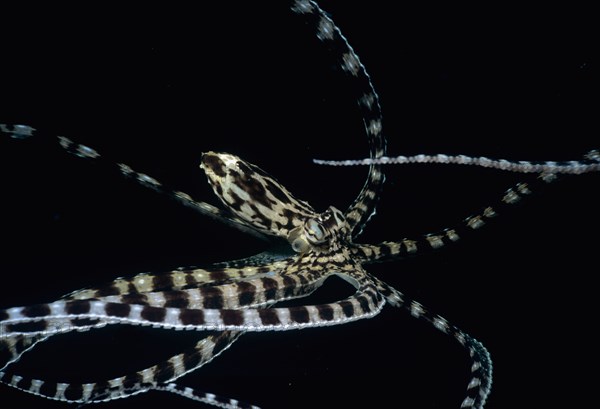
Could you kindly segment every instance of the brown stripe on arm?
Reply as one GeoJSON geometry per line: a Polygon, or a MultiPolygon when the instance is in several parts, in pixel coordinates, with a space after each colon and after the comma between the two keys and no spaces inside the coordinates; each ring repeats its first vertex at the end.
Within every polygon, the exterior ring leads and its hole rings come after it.
{"type": "Polygon", "coordinates": [[[247,306],[252,304],[255,302],[256,292],[256,286],[248,282],[240,282],[237,287],[238,295],[238,302],[240,306],[247,306]]]}

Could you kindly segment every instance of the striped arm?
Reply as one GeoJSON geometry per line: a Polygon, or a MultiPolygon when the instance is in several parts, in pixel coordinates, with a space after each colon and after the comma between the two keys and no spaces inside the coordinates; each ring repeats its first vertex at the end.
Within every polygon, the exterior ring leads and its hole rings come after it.
{"type": "Polygon", "coordinates": [[[202,339],[193,347],[180,354],[175,355],[160,364],[138,371],[132,374],[105,381],[82,384],[74,384],[51,382],[35,379],[30,379],[5,372],[0,372],[0,382],[23,391],[49,399],[75,403],[86,403],[103,402],[126,397],[152,390],[163,390],[177,393],[175,389],[186,393],[178,393],[187,398],[200,401],[215,406],[237,408],[252,407],[237,401],[223,398],[212,394],[202,393],[189,388],[182,388],[170,383],[210,362],[233,344],[241,336],[240,332],[227,331],[216,335],[212,335],[202,339]],[[220,406],[225,403],[231,406],[220,406]]]}
{"type": "Polygon", "coordinates": [[[562,161],[510,161],[503,159],[492,159],[485,157],[471,157],[464,155],[449,155],[441,154],[431,155],[421,154],[407,157],[403,156],[389,157],[385,156],[378,158],[369,158],[358,160],[345,160],[339,161],[314,159],[313,162],[320,165],[339,166],[347,166],[398,164],[445,164],[468,165],[520,173],[543,173],[570,174],[574,175],[600,171],[600,153],[597,149],[586,154],[584,160],[562,161]]]}
{"type": "MultiPolygon", "coordinates": [[[[250,308],[263,308],[278,302],[306,296],[310,294],[323,284],[324,279],[307,272],[298,272],[293,275],[277,276],[260,276],[252,279],[219,286],[208,286],[185,290],[153,292],[138,294],[128,294],[95,298],[92,300],[114,305],[130,305],[134,308],[144,307],[157,308],[167,308],[174,307],[179,309],[194,310],[208,309],[217,310],[236,310],[250,308]]],[[[54,316],[45,320],[47,328],[53,328],[57,332],[69,332],[73,330],[81,331],[103,327],[109,324],[120,323],[112,319],[103,319],[99,317],[89,320],[78,320],[74,322],[72,318],[54,316]]]]}
{"type": "MultiPolygon", "coordinates": [[[[187,388],[167,389],[163,384],[177,379],[209,362],[230,346],[242,334],[238,332],[224,332],[218,335],[211,335],[198,342],[195,347],[178,354],[159,364],[127,376],[117,378],[107,381],[81,385],[58,383],[26,378],[9,372],[8,366],[17,361],[26,352],[32,349],[37,343],[47,340],[52,335],[21,335],[0,340],[0,352],[9,355],[1,361],[6,363],[0,370],[0,382],[23,391],[50,399],[71,402],[97,402],[123,398],[151,390],[164,390],[180,394],[185,397],[219,407],[241,408],[252,407],[237,401],[219,397],[213,394],[200,392],[187,388]]],[[[78,330],[86,330],[107,325],[107,320],[97,320],[95,324],[79,327],[78,330]]],[[[72,300],[77,296],[83,296],[81,291],[65,297],[72,300]]],[[[197,274],[198,282],[209,283],[212,279],[208,276],[202,281],[197,274]]],[[[232,271],[228,271],[228,278],[236,277],[232,271]]],[[[222,272],[212,278],[222,278],[222,272]]],[[[166,282],[162,280],[161,284],[171,288],[166,282]]],[[[101,289],[88,289],[87,291],[98,291],[101,289]]],[[[135,287],[139,291],[147,288],[135,287]]],[[[171,280],[173,285],[179,281],[171,280]]],[[[55,321],[52,325],[59,325],[55,321]]]]}
{"type": "Polygon", "coordinates": [[[158,386],[153,389],[177,394],[187,398],[214,406],[226,409],[261,409],[257,406],[248,404],[232,399],[220,397],[209,393],[202,393],[200,394],[192,389],[187,387],[181,387],[175,384],[168,384],[164,386],[158,386]]]}
{"type": "MultiPolygon", "coordinates": [[[[212,341],[210,337],[201,341],[194,350],[177,355],[162,363],[129,376],[117,378],[107,382],[79,385],[46,383],[40,380],[27,380],[20,376],[0,373],[0,377],[5,379],[4,383],[31,393],[54,399],[76,402],[90,402],[112,400],[151,390],[164,390],[174,392],[168,388],[175,388],[185,397],[221,407],[245,407],[235,400],[221,399],[211,394],[198,393],[188,388],[181,388],[174,385],[163,385],[197,368],[216,356],[215,350],[220,352],[230,345],[238,337],[239,333],[225,332],[219,335],[223,341],[220,343],[212,341]],[[206,345],[214,345],[210,350],[211,354],[206,354],[206,345]]],[[[356,277],[349,281],[355,280],[359,290],[355,296],[339,303],[286,309],[288,319],[296,323],[296,327],[302,327],[310,322],[317,325],[327,322],[329,326],[336,317],[336,306],[344,316],[338,323],[371,316],[378,312],[384,304],[381,298],[377,306],[373,306],[364,294],[369,294],[374,299],[378,297],[372,284],[356,277]],[[314,320],[313,307],[319,314],[319,318],[314,320]]],[[[281,311],[273,316],[281,317],[281,311]]]]}
{"type": "Polygon", "coordinates": [[[0,371],[2,371],[10,365],[18,361],[23,354],[33,349],[35,345],[48,339],[50,336],[40,335],[31,336],[27,335],[21,335],[19,336],[0,339],[0,371]]]}
{"type": "MultiPolygon", "coordinates": [[[[3,375],[8,385],[52,399],[85,402],[103,401],[121,398],[154,389],[170,391],[164,384],[175,380],[207,363],[219,353],[230,346],[241,334],[237,332],[225,332],[217,336],[210,336],[200,341],[195,348],[179,354],[160,364],[128,376],[113,379],[109,381],[83,385],[54,384],[38,380],[29,380],[17,375],[3,375]]],[[[237,306],[241,303],[255,304],[260,303],[259,298],[271,297],[280,300],[307,295],[323,282],[314,275],[297,272],[294,277],[280,277],[268,278],[257,273],[257,268],[251,269],[254,279],[247,281],[239,282],[212,288],[218,289],[219,293],[210,292],[200,304],[216,304],[226,306],[237,306]]],[[[186,295],[179,299],[178,303],[188,300],[196,289],[156,293],[146,292],[102,297],[103,301],[121,297],[121,301],[133,301],[132,297],[136,297],[136,302],[147,301],[147,305],[163,305],[165,299],[174,300],[174,295],[186,295]]],[[[212,394],[200,393],[187,388],[180,389],[182,396],[220,407],[248,407],[235,400],[219,398],[212,394]]],[[[32,339],[20,335],[16,338],[10,338],[1,341],[12,343],[18,339],[32,339]]],[[[111,320],[99,320],[97,326],[105,325],[111,320]]],[[[90,329],[94,325],[87,325],[78,328],[90,329]]],[[[54,326],[61,320],[52,318],[54,326]]],[[[42,339],[47,339],[50,335],[44,335],[42,339]]],[[[148,288],[136,288],[143,291],[148,288]]]]}
{"type": "Polygon", "coordinates": [[[67,295],[68,299],[83,299],[132,294],[140,294],[160,291],[179,290],[236,281],[257,276],[278,274],[286,268],[288,264],[285,260],[279,260],[252,266],[205,268],[182,268],[165,273],[143,273],[130,277],[122,277],[114,280],[106,285],[94,288],[78,290],[67,295]]]}
{"type": "MultiPolygon", "coordinates": [[[[357,101],[361,111],[366,132],[369,140],[370,158],[378,158],[385,154],[386,143],[382,131],[382,116],[378,96],[375,90],[370,77],[361,61],[340,30],[327,15],[315,2],[307,0],[295,0],[291,9],[296,13],[302,15],[323,43],[338,54],[338,64],[342,69],[353,81],[358,93],[357,101]]],[[[369,171],[366,182],[358,196],[344,214],[349,224],[354,237],[359,235],[370,218],[374,214],[377,201],[385,179],[381,165],[371,165],[369,171]]]]}
{"type": "Polygon", "coordinates": [[[407,310],[414,317],[428,322],[434,327],[455,340],[468,351],[471,361],[471,378],[467,386],[467,393],[460,407],[464,408],[483,409],[488,396],[491,391],[493,366],[490,355],[486,348],[478,341],[451,324],[444,318],[429,311],[419,303],[406,297],[404,294],[378,279],[373,278],[378,291],[383,294],[389,304],[407,310]]]}
{"type": "Polygon", "coordinates": [[[192,309],[212,308],[217,309],[234,309],[263,306],[267,304],[290,299],[302,295],[307,295],[319,286],[322,280],[314,281],[309,281],[309,277],[305,273],[292,276],[263,276],[247,280],[216,286],[205,286],[198,288],[179,290],[108,296],[96,299],[108,303],[138,305],[156,307],[172,307],[192,309]]]}
{"type": "Polygon", "coordinates": [[[479,212],[464,219],[461,224],[433,233],[425,234],[419,237],[400,241],[386,241],[376,245],[364,244],[355,244],[351,249],[353,256],[364,263],[378,262],[426,253],[446,247],[461,240],[469,237],[488,223],[493,221],[497,216],[514,208],[516,204],[520,203],[534,192],[540,189],[556,179],[542,176],[530,183],[519,183],[505,192],[501,198],[492,205],[485,208],[479,212]]]}
{"type": "MultiPolygon", "coordinates": [[[[206,289],[177,290],[187,286],[199,287],[222,282],[233,281],[246,277],[254,277],[258,283],[240,284],[237,300],[237,305],[240,301],[260,304],[259,297],[255,297],[251,290],[264,289],[271,281],[260,280],[282,271],[288,264],[282,261],[277,261],[255,266],[250,266],[238,268],[226,267],[199,269],[180,269],[160,274],[139,274],[130,278],[118,278],[104,286],[78,290],[64,296],[61,300],[82,300],[89,299],[157,306],[177,306],[181,308],[188,305],[194,299],[197,305],[213,306],[225,304],[227,302],[218,299],[219,292],[223,294],[223,290],[204,288],[206,289]]],[[[33,335],[23,334],[16,337],[0,337],[0,370],[17,361],[25,353],[30,350],[38,343],[47,340],[51,335],[33,335]]],[[[309,288],[305,288],[304,284],[313,284],[308,278],[304,278],[300,284],[291,279],[286,286],[282,285],[285,295],[289,297],[309,293],[309,288]]],[[[76,331],[84,331],[108,325],[107,320],[88,320],[88,325],[79,325],[76,331]]],[[[63,319],[50,319],[48,325],[57,328],[68,326],[69,322],[63,319]]],[[[234,305],[232,301],[228,300],[227,305],[234,305]]],[[[224,291],[231,294],[236,292],[224,291]]],[[[311,286],[310,291],[315,290],[311,286]]]]}
{"type": "MultiPolygon", "coordinates": [[[[138,172],[127,165],[122,163],[117,163],[107,159],[96,150],[88,146],[73,141],[63,136],[58,136],[56,140],[58,145],[68,153],[77,157],[88,160],[101,167],[109,173],[116,173],[122,176],[132,179],[140,185],[144,187],[165,195],[198,212],[213,219],[263,240],[267,240],[266,236],[229,212],[220,209],[207,203],[195,200],[188,194],[172,188],[167,185],[144,173],[138,172]]],[[[4,133],[15,139],[24,139],[35,135],[37,131],[33,128],[25,125],[16,125],[0,124],[0,133],[4,133]]]]}
{"type": "Polygon", "coordinates": [[[316,305],[266,309],[257,308],[235,309],[194,309],[167,307],[156,307],[89,300],[59,301],[53,303],[7,309],[0,312],[0,332],[3,337],[12,337],[24,334],[34,335],[41,334],[47,335],[73,331],[81,327],[90,327],[90,320],[102,320],[109,324],[149,325],[168,329],[205,330],[230,330],[251,331],[286,330],[335,325],[371,317],[379,313],[385,302],[372,283],[362,276],[350,280],[357,285],[357,292],[352,296],[339,302],[316,305]],[[52,326],[58,322],[62,325],[52,326]]]}
{"type": "MultiPolygon", "coordinates": [[[[253,274],[254,279],[213,287],[203,287],[183,290],[131,293],[92,298],[96,300],[118,304],[135,304],[140,306],[161,307],[174,307],[191,309],[206,308],[225,308],[232,309],[254,307],[264,307],[275,302],[307,296],[322,284],[323,280],[316,277],[312,274],[298,272],[293,276],[277,276],[270,274],[253,274]]],[[[37,335],[21,334],[14,337],[6,337],[0,340],[0,370],[10,364],[17,361],[21,355],[31,349],[37,343],[45,340],[54,334],[37,335]]],[[[71,319],[52,317],[45,321],[47,326],[56,329],[56,333],[70,332],[71,330],[84,331],[96,328],[100,328],[115,322],[100,318],[81,321],[74,328],[71,319]]],[[[83,300],[88,298],[79,298],[83,295],[77,292],[62,301],[83,300]]],[[[95,291],[97,296],[98,289],[85,291],[95,291]]],[[[135,287],[139,290],[147,289],[135,287]]]]}

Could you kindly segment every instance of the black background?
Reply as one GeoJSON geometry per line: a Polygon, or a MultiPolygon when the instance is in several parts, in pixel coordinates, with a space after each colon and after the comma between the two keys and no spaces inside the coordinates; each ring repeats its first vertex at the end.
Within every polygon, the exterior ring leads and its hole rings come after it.
{"type": "MultiPolygon", "coordinates": [[[[0,308],[54,300],[73,289],[105,283],[119,276],[244,257],[266,249],[263,243],[211,221],[121,178],[106,174],[46,142],[62,134],[211,203],[217,203],[198,167],[200,153],[209,150],[232,152],[270,172],[297,196],[321,210],[332,204],[344,210],[361,188],[367,168],[331,168],[312,165],[311,158],[359,158],[367,155],[367,146],[351,88],[310,30],[284,6],[229,2],[196,7],[148,6],[126,11],[115,7],[16,11],[2,10],[0,77],[0,123],[24,123],[39,129],[38,137],[26,141],[0,139],[1,231],[0,308]]],[[[381,97],[390,154],[446,153],[534,160],[570,160],[598,146],[597,99],[592,80],[598,72],[589,10],[575,8],[459,7],[410,6],[389,2],[323,2],[322,7],[330,12],[366,66],[381,97]]],[[[565,178],[481,232],[478,238],[432,255],[367,267],[370,271],[485,343],[494,358],[494,386],[487,408],[542,406],[564,402],[575,408],[592,397],[591,380],[582,372],[596,360],[595,293],[591,280],[598,264],[598,175],[565,178]]],[[[388,307],[376,318],[339,327],[245,335],[216,361],[181,380],[181,384],[255,403],[266,408],[319,407],[359,407],[366,398],[372,407],[459,408],[468,379],[468,358],[455,342],[401,311],[388,307]]],[[[430,166],[391,167],[377,213],[359,241],[398,240],[452,225],[499,197],[506,188],[529,177],[486,170],[430,166]]],[[[85,383],[118,376],[149,366],[193,344],[198,334],[121,327],[57,337],[24,358],[18,372],[43,379],[85,383]]],[[[146,404],[183,407],[203,406],[168,394],[154,392],[97,407],[115,408],[146,404]]],[[[0,389],[0,408],[66,407],[4,387],[0,389]]],[[[352,292],[345,283],[332,279],[310,302],[339,299],[352,292]]]]}

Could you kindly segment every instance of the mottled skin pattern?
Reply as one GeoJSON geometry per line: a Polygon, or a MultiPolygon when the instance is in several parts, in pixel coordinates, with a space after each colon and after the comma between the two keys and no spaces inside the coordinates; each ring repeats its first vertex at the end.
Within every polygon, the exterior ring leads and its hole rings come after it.
{"type": "MultiPolygon", "coordinates": [[[[238,268],[229,267],[207,270],[176,271],[167,276],[138,275],[129,280],[119,279],[106,287],[75,292],[63,300],[48,304],[13,308],[1,312],[1,331],[5,334],[11,361],[15,361],[30,343],[61,332],[93,328],[115,323],[156,326],[173,329],[219,330],[223,334],[203,339],[191,350],[170,358],[167,362],[112,381],[81,385],[66,385],[60,388],[53,384],[13,376],[8,383],[21,389],[55,399],[71,401],[99,401],[124,396],[159,387],[172,381],[209,361],[234,341],[241,331],[283,330],[333,325],[371,317],[379,313],[386,301],[392,305],[405,307],[414,316],[429,321],[438,329],[451,335],[467,349],[472,357],[472,378],[462,407],[470,407],[485,401],[491,382],[491,360],[482,345],[438,316],[429,313],[418,303],[407,299],[399,292],[366,272],[360,265],[368,259],[362,245],[355,245],[350,234],[351,228],[343,212],[333,207],[318,215],[309,205],[294,198],[291,193],[263,171],[233,155],[210,152],[203,155],[202,166],[218,197],[241,222],[256,226],[262,233],[276,235],[286,239],[296,254],[282,260],[238,268]],[[332,275],[338,275],[356,287],[356,294],[340,302],[283,308],[266,308],[276,302],[308,295],[332,275]]],[[[188,391],[189,398],[201,398],[201,393],[188,391]]]]}
{"type": "MultiPolygon", "coordinates": [[[[116,399],[151,390],[164,390],[212,405],[223,407],[247,407],[244,403],[177,386],[175,380],[209,362],[232,344],[245,331],[287,330],[340,324],[376,315],[386,303],[406,309],[412,316],[423,319],[458,342],[470,353],[472,374],[461,407],[483,407],[491,386],[491,360],[485,348],[479,342],[364,270],[364,264],[397,258],[445,247],[471,234],[535,190],[535,183],[518,185],[504,194],[497,202],[452,228],[410,239],[373,245],[358,243],[354,241],[372,214],[384,179],[381,166],[371,163],[367,181],[355,201],[343,212],[333,207],[319,214],[307,203],[297,199],[272,177],[257,167],[233,155],[209,152],[202,157],[202,166],[212,187],[224,206],[224,210],[194,200],[183,192],[170,190],[160,182],[123,164],[115,165],[122,174],[149,188],[162,192],[206,215],[258,237],[276,236],[289,242],[289,250],[286,254],[265,255],[204,268],[180,269],[160,275],[142,274],[129,278],[119,278],[104,286],[76,291],[52,303],[1,310],[0,382],[51,399],[72,402],[95,402],[116,399]],[[122,377],[79,385],[49,382],[27,378],[11,372],[9,365],[38,343],[54,335],[75,330],[86,330],[118,323],[153,326],[172,329],[213,329],[221,332],[202,339],[193,347],[158,364],[122,377]],[[355,294],[339,302],[284,308],[275,306],[276,302],[307,296],[332,275],[341,276],[356,288],[355,294]]],[[[385,140],[381,132],[381,115],[377,96],[362,65],[339,31],[312,1],[297,1],[291,6],[294,12],[304,16],[313,27],[319,39],[339,50],[339,66],[364,91],[357,97],[369,139],[371,159],[385,154],[385,140]]],[[[103,161],[102,155],[91,148],[60,136],[58,143],[71,154],[93,161],[103,161]]],[[[35,132],[31,127],[0,125],[0,131],[16,139],[31,137],[35,132]]],[[[548,180],[539,178],[537,184],[546,184],[548,180]]]]}
{"type": "MultiPolygon", "coordinates": [[[[45,307],[28,309],[35,318],[33,324],[19,323],[12,329],[25,330],[23,334],[6,334],[2,341],[5,367],[18,360],[22,354],[54,333],[67,331],[79,326],[80,330],[103,326],[131,313],[130,305],[160,308],[181,308],[180,324],[195,325],[205,321],[206,315],[195,312],[195,308],[219,308],[221,319],[213,328],[249,328],[237,308],[269,306],[275,302],[309,294],[324,281],[329,270],[345,272],[345,277],[359,289],[356,296],[341,303],[317,307],[316,312],[302,308],[280,309],[280,315],[261,308],[256,329],[305,327],[321,321],[329,325],[371,316],[381,309],[384,302],[372,283],[362,277],[360,266],[350,262],[349,251],[342,246],[351,233],[358,234],[373,212],[383,178],[378,166],[371,166],[367,180],[359,195],[344,216],[337,209],[331,208],[321,215],[316,215],[309,204],[297,201],[281,186],[252,165],[239,161],[244,166],[235,182],[243,181],[240,177],[255,171],[261,174],[254,184],[242,183],[224,195],[219,194],[219,183],[213,185],[217,194],[230,210],[225,212],[208,204],[195,201],[186,193],[170,190],[151,176],[136,172],[125,164],[116,164],[119,172],[145,186],[166,194],[203,214],[259,237],[264,234],[284,236],[301,255],[285,260],[270,256],[259,256],[207,270],[180,270],[159,276],[141,274],[130,279],[118,279],[106,286],[77,291],[63,298],[67,312],[83,315],[92,311],[88,299],[105,300],[104,312],[114,317],[108,320],[92,318],[64,318],[45,307]],[[251,194],[245,204],[239,201],[239,188],[251,194]],[[45,312],[54,316],[44,322],[39,320],[45,312]],[[42,325],[46,328],[35,335],[42,325]]],[[[56,384],[1,373],[2,381],[20,389],[56,400],[85,402],[108,400],[154,389],[162,388],[210,404],[226,407],[239,407],[241,403],[194,392],[188,389],[182,391],[170,382],[211,360],[236,339],[239,333],[225,330],[220,336],[211,336],[199,342],[194,348],[173,357],[163,364],[138,372],[130,376],[92,384],[78,385],[56,384]]],[[[379,157],[385,153],[385,141],[381,133],[381,115],[377,95],[362,64],[339,30],[314,2],[293,0],[290,4],[293,12],[303,16],[312,25],[319,40],[339,51],[339,64],[361,91],[357,98],[368,135],[371,157],[379,157]]],[[[103,162],[96,150],[59,136],[60,146],[77,157],[103,162]]],[[[17,139],[30,136],[35,132],[31,127],[2,125],[1,131],[17,139]]],[[[167,316],[158,310],[147,309],[141,316],[156,323],[167,316]]],[[[205,166],[205,170],[223,171],[216,166],[205,166]]],[[[203,164],[210,162],[211,154],[206,154],[203,164]]]]}

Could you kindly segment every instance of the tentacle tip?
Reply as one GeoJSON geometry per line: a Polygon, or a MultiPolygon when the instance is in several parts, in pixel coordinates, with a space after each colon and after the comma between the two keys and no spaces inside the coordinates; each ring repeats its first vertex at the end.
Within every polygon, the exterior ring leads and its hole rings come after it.
{"type": "Polygon", "coordinates": [[[600,161],[600,150],[596,149],[594,149],[584,155],[584,158],[588,160],[596,161],[600,161]]]}
{"type": "Polygon", "coordinates": [[[4,124],[0,124],[0,132],[8,134],[11,138],[16,139],[25,139],[33,135],[33,133],[36,129],[27,125],[20,125],[18,124],[14,125],[4,124]]]}

